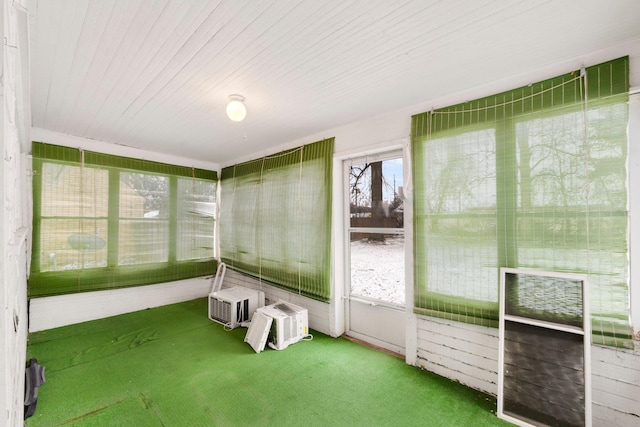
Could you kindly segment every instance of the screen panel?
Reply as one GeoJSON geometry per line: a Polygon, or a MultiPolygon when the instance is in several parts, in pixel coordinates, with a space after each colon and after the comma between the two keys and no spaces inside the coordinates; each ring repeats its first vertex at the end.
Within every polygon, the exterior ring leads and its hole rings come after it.
{"type": "Polygon", "coordinates": [[[522,426],[551,426],[566,427],[591,425],[590,356],[590,322],[588,302],[588,288],[586,276],[560,273],[501,268],[499,380],[498,416],[522,426]]]}

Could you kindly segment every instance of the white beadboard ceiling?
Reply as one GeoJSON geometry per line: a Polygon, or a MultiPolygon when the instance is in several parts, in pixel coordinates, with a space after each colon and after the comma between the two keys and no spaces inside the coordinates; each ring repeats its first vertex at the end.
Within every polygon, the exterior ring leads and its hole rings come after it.
{"type": "Polygon", "coordinates": [[[187,158],[224,164],[328,129],[533,70],[640,37],[640,0],[467,0],[99,0],[29,0],[32,127],[187,158]],[[229,94],[240,94],[246,98],[248,117],[241,123],[231,122],[224,113],[229,94]]]}

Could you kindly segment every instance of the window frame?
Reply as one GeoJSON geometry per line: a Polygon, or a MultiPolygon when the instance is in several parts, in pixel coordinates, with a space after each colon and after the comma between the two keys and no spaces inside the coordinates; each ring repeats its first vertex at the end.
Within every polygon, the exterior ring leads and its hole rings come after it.
{"type": "MultiPolygon", "coordinates": [[[[217,172],[86,151],[38,142],[33,142],[33,228],[31,273],[29,279],[28,293],[30,297],[54,295],[111,289],[160,283],[213,274],[216,268],[215,249],[210,257],[180,261],[176,259],[177,249],[177,219],[178,204],[177,183],[180,178],[187,178],[209,181],[214,185],[212,192],[215,196],[217,189],[217,172]],[[59,164],[87,168],[107,169],[109,176],[107,218],[107,263],[105,267],[84,268],[62,271],[41,271],[41,222],[47,218],[42,216],[42,168],[45,163],[59,164]],[[119,232],[121,219],[119,210],[121,174],[130,172],[167,177],[169,181],[169,245],[167,261],[127,265],[119,265],[118,258],[119,232]]],[[[211,235],[212,247],[216,237],[211,235]]],[[[212,228],[216,229],[216,217],[212,228]]]]}

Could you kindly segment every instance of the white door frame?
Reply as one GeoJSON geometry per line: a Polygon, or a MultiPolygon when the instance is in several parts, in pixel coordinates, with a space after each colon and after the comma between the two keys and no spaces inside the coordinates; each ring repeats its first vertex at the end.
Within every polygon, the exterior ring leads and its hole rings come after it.
{"type": "MultiPolygon", "coordinates": [[[[357,303],[364,307],[368,306],[377,311],[379,316],[390,316],[397,319],[405,317],[405,304],[401,305],[360,296],[351,296],[351,281],[350,234],[352,230],[350,226],[350,202],[348,174],[350,165],[381,160],[387,160],[399,158],[403,159],[403,185],[407,177],[407,157],[403,152],[403,147],[389,147],[388,150],[378,152],[352,156],[343,160],[341,170],[343,233],[342,231],[344,260],[343,279],[344,287],[343,291],[344,309],[344,324],[346,334],[353,337],[401,354],[405,354],[406,338],[404,347],[379,339],[374,336],[364,335],[351,330],[351,302],[357,303]]],[[[375,232],[386,231],[393,232],[399,229],[376,229],[372,228],[364,230],[375,232]]],[[[402,231],[406,240],[406,221],[402,231]]],[[[408,328],[402,327],[402,334],[406,334],[408,328]]],[[[407,252],[405,248],[405,257],[412,252],[407,252]]]]}

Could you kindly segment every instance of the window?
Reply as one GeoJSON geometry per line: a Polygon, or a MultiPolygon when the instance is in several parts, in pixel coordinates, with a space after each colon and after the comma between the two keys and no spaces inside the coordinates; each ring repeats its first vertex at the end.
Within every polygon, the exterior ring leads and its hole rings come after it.
{"type": "Polygon", "coordinates": [[[84,169],[79,166],[57,163],[43,163],[36,176],[42,192],[48,196],[40,199],[39,244],[40,251],[36,260],[40,272],[49,272],[98,268],[107,266],[108,196],[109,174],[107,170],[95,168],[84,169]],[[84,186],[96,190],[90,193],[79,190],[84,186]]]}
{"type": "Polygon", "coordinates": [[[149,284],[200,276],[213,273],[215,266],[213,252],[216,172],[169,165],[90,152],[34,142],[34,216],[32,270],[29,282],[29,296],[50,295],[149,284]]]}
{"type": "Polygon", "coordinates": [[[244,163],[224,168],[221,175],[220,243],[222,259],[229,267],[294,292],[326,302],[330,296],[330,275],[331,195],[333,138],[244,163]]]}
{"type": "Polygon", "coordinates": [[[165,176],[126,172],[120,172],[118,243],[118,265],[138,265],[167,262],[169,257],[169,231],[170,217],[169,178],[165,176]]]}
{"type": "Polygon", "coordinates": [[[627,183],[628,61],[626,57],[502,94],[418,115],[413,117],[415,258],[415,312],[496,327],[498,316],[498,273],[500,267],[523,268],[572,273],[588,273],[591,287],[593,342],[630,347],[627,222],[627,183]]]}
{"type": "Polygon", "coordinates": [[[216,193],[216,186],[211,181],[188,178],[177,178],[178,190],[177,194],[178,200],[177,234],[178,238],[177,245],[177,261],[205,259],[212,258],[214,251],[213,243],[216,193]]]}

